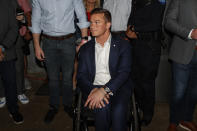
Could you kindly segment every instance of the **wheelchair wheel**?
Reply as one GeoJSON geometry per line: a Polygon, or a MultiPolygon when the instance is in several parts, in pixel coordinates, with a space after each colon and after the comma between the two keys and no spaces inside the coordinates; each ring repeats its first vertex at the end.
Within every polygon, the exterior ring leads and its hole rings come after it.
{"type": "Polygon", "coordinates": [[[86,123],[85,122],[81,122],[76,125],[75,123],[73,126],[73,131],[88,131],[88,127],[86,123]]]}
{"type": "Polygon", "coordinates": [[[77,102],[76,101],[77,105],[76,103],[74,111],[73,124],[73,131],[81,131],[81,115],[80,117],[81,109],[81,101],[82,95],[80,92],[78,96],[77,95],[75,99],[77,102]]]}
{"type": "Polygon", "coordinates": [[[88,131],[88,127],[86,123],[87,122],[82,122],[80,126],[80,131],[88,131]]]}
{"type": "Polygon", "coordinates": [[[133,92],[132,97],[132,101],[131,105],[132,103],[131,107],[132,105],[131,111],[131,115],[132,117],[131,120],[132,118],[131,122],[130,131],[141,131],[140,119],[139,118],[138,105],[136,103],[135,96],[133,92]]]}

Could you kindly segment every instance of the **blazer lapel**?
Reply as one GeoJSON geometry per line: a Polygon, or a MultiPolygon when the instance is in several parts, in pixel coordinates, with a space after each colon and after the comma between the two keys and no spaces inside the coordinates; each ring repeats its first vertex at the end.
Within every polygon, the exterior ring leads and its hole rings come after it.
{"type": "Polygon", "coordinates": [[[109,67],[110,75],[113,75],[110,73],[114,72],[112,70],[112,67],[116,65],[118,56],[118,43],[114,38],[112,35],[110,48],[109,61],[109,67]]]}
{"type": "Polygon", "coordinates": [[[95,43],[94,38],[90,41],[91,43],[89,49],[89,53],[88,51],[89,56],[89,60],[88,67],[90,68],[90,72],[94,77],[95,75],[96,70],[95,59],[95,43]]]}

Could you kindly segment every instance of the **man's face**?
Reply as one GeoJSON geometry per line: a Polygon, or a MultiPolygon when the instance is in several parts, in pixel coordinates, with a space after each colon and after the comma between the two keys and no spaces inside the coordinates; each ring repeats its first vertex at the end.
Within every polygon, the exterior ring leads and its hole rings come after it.
{"type": "Polygon", "coordinates": [[[110,22],[106,22],[105,17],[104,19],[104,14],[102,13],[100,14],[93,14],[90,19],[90,24],[91,22],[90,27],[90,28],[92,35],[93,36],[98,37],[104,35],[108,30],[109,32],[111,24],[110,22]]]}

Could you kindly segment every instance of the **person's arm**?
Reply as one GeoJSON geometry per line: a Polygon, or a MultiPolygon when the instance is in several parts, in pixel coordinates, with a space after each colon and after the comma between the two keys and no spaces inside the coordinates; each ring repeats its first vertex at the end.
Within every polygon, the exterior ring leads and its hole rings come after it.
{"type": "Polygon", "coordinates": [[[77,83],[79,86],[82,92],[86,94],[87,95],[89,95],[92,89],[96,88],[100,88],[98,87],[93,85],[93,81],[92,83],[91,78],[89,71],[88,70],[88,66],[86,60],[89,56],[86,55],[88,54],[84,52],[88,51],[86,49],[82,47],[79,53],[78,59],[78,63],[77,78],[77,83]]]}
{"type": "Polygon", "coordinates": [[[82,0],[73,0],[74,4],[73,2],[75,11],[77,17],[79,21],[77,24],[81,30],[82,37],[88,36],[87,31],[88,26],[89,28],[89,21],[88,23],[87,18],[84,6],[82,0]]]}
{"type": "Polygon", "coordinates": [[[88,23],[87,18],[84,6],[82,0],[73,0],[74,4],[73,2],[74,6],[76,15],[79,21],[77,24],[79,27],[81,31],[81,35],[82,39],[81,43],[79,44],[77,48],[77,53],[79,49],[84,43],[88,42],[86,41],[88,40],[83,38],[88,36],[88,32],[89,22],[88,23]]]}
{"type": "Polygon", "coordinates": [[[88,29],[86,28],[80,29],[81,31],[81,35],[82,35],[81,39],[82,38],[80,43],[76,48],[77,53],[78,52],[82,45],[83,46],[88,40],[88,34],[87,33],[88,29]]]}
{"type": "MultiPolygon", "coordinates": [[[[131,71],[132,55],[131,50],[132,50],[130,45],[128,42],[127,44],[123,44],[125,45],[121,51],[119,58],[117,58],[119,62],[119,63],[116,76],[111,79],[110,80],[109,82],[105,84],[106,88],[107,86],[113,94],[116,94],[116,91],[120,88],[121,88],[124,83],[129,79],[131,71]]],[[[123,41],[126,42],[128,41],[123,41]]]]}
{"type": "MultiPolygon", "coordinates": [[[[102,100],[104,99],[107,104],[109,103],[106,96],[106,93],[103,88],[100,88],[103,86],[99,86],[93,85],[92,78],[95,76],[90,76],[91,74],[89,73],[87,61],[85,60],[90,56],[86,56],[89,55],[85,52],[89,51],[85,49],[87,48],[82,47],[82,48],[79,53],[78,65],[77,80],[77,84],[79,85],[80,89],[85,96],[88,96],[86,101],[84,105],[84,106],[88,106],[91,109],[97,108],[101,108],[105,106],[105,105],[102,100]]],[[[85,46],[87,46],[86,44],[85,46]]]]}
{"type": "Polygon", "coordinates": [[[171,2],[166,13],[166,17],[164,23],[166,29],[175,34],[185,39],[187,39],[189,34],[191,30],[191,29],[186,28],[185,26],[180,24],[178,21],[178,17],[180,8],[178,7],[180,7],[179,3],[180,5],[180,0],[175,0],[171,1],[171,2]]]}
{"type": "Polygon", "coordinates": [[[42,61],[45,58],[44,53],[40,46],[40,37],[41,31],[40,27],[41,19],[41,8],[39,4],[38,0],[33,0],[32,7],[32,26],[31,30],[33,35],[34,49],[35,47],[35,54],[37,59],[42,61]]]}
{"type": "Polygon", "coordinates": [[[33,33],[33,39],[35,51],[36,58],[41,61],[42,61],[46,58],[45,57],[44,53],[41,47],[40,46],[40,34],[38,33],[33,33]]]}
{"type": "Polygon", "coordinates": [[[2,48],[5,48],[5,50],[8,48],[12,47],[15,43],[16,39],[18,35],[18,27],[15,15],[15,11],[13,7],[14,6],[9,6],[8,11],[8,16],[9,14],[8,18],[9,17],[8,21],[8,25],[9,27],[7,32],[4,38],[0,44],[0,45],[4,47],[2,48]]]}

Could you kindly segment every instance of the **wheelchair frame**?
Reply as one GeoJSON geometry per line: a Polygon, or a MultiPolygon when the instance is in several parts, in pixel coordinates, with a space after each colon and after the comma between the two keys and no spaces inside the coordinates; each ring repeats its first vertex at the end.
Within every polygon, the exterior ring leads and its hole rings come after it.
{"type": "MultiPolygon", "coordinates": [[[[80,92],[76,95],[75,96],[75,100],[76,102],[74,106],[74,110],[73,125],[73,131],[89,131],[88,126],[90,125],[92,126],[94,122],[94,119],[89,116],[85,116],[85,117],[80,113],[85,113],[82,110],[82,92],[80,92]],[[89,124],[90,123],[92,124],[89,124]]],[[[129,131],[141,131],[140,118],[139,110],[138,105],[136,102],[135,98],[135,94],[133,93],[132,92],[131,100],[129,104],[129,114],[128,123],[129,131]]]]}

